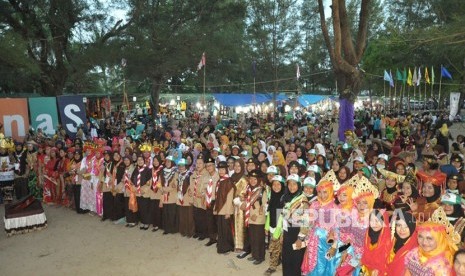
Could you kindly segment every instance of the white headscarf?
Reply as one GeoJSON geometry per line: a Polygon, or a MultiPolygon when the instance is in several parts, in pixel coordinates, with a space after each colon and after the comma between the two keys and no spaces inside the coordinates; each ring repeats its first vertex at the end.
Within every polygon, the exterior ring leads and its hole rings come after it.
{"type": "Polygon", "coordinates": [[[320,143],[316,143],[314,147],[317,152],[317,154],[322,155],[325,157],[326,157],[326,154],[324,146],[320,143]]]}

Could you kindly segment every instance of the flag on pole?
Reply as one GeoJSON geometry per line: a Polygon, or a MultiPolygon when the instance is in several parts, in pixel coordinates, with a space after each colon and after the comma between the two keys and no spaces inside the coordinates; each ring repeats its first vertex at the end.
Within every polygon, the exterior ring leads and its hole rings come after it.
{"type": "Polygon", "coordinates": [[[390,69],[389,77],[390,75],[390,79],[389,82],[391,87],[394,87],[394,80],[392,75],[392,71],[390,69]]]}
{"type": "Polygon", "coordinates": [[[417,86],[417,82],[418,80],[416,67],[415,66],[413,74],[412,83],[409,85],[413,86],[411,85],[417,86]]]}
{"type": "Polygon", "coordinates": [[[434,68],[432,65],[431,70],[431,85],[434,85],[435,76],[434,72],[434,68]]]}
{"type": "Polygon", "coordinates": [[[402,79],[404,86],[407,81],[407,72],[405,67],[403,71],[403,77],[402,79]]]}
{"type": "Polygon", "coordinates": [[[297,80],[299,80],[301,75],[300,74],[300,68],[298,64],[296,66],[296,76],[297,80]]]}
{"type": "Polygon", "coordinates": [[[431,82],[429,76],[428,70],[426,66],[425,68],[425,80],[427,84],[430,84],[431,82]]]}
{"type": "Polygon", "coordinates": [[[408,73],[407,84],[410,86],[412,86],[412,74],[410,68],[408,69],[408,73]]]}
{"type": "Polygon", "coordinates": [[[384,71],[384,79],[383,77],[384,81],[390,82],[390,77],[389,73],[385,70],[384,71]]]}
{"type": "Polygon", "coordinates": [[[441,76],[449,79],[452,79],[452,76],[446,68],[441,65],[441,76]]]}
{"type": "Polygon", "coordinates": [[[420,85],[421,75],[421,71],[419,66],[418,71],[416,86],[419,86],[420,85]]]}
{"type": "Polygon", "coordinates": [[[396,79],[399,81],[403,81],[402,73],[398,70],[400,69],[396,69],[396,79]]]}
{"type": "Polygon", "coordinates": [[[206,64],[206,60],[205,51],[202,55],[202,56],[197,68],[198,70],[198,71],[202,69],[202,66],[203,68],[206,64]]]}

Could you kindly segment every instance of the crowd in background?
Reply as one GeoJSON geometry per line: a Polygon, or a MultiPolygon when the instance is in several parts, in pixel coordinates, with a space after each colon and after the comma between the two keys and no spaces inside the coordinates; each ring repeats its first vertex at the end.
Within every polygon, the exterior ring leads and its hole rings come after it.
{"type": "Polygon", "coordinates": [[[221,120],[214,117],[202,118],[197,114],[189,118],[178,119],[165,117],[154,120],[146,116],[123,121],[112,117],[100,122],[88,121],[72,139],[60,126],[54,136],[47,136],[40,130],[31,130],[25,142],[16,142],[11,146],[3,136],[0,145],[2,171],[14,171],[14,181],[0,181],[2,201],[22,198],[30,193],[50,205],[61,205],[74,209],[79,214],[89,214],[144,230],[174,234],[206,241],[206,246],[216,245],[217,254],[236,253],[238,258],[248,260],[259,266],[269,255],[266,275],[272,275],[281,264],[283,275],[403,275],[465,275],[465,253],[460,248],[465,237],[464,204],[464,135],[451,135],[449,128],[451,124],[442,114],[378,114],[365,111],[356,115],[355,130],[345,132],[345,141],[337,142],[331,137],[337,124],[331,115],[298,113],[293,116],[259,117],[244,115],[234,120],[221,120]]]}

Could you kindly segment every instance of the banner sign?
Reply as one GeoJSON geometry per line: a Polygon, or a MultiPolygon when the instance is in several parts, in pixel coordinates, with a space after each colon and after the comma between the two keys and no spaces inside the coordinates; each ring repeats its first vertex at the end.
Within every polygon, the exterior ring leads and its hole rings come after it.
{"type": "Polygon", "coordinates": [[[71,137],[74,137],[77,132],[77,127],[84,125],[86,121],[86,109],[83,96],[58,96],[57,99],[58,106],[60,113],[60,117],[62,126],[71,137]]]}
{"type": "Polygon", "coordinates": [[[29,108],[31,119],[31,125],[36,131],[40,128],[45,134],[50,135],[54,135],[56,132],[56,128],[59,123],[56,102],[56,97],[41,97],[39,98],[29,98],[29,108]]]}
{"type": "Polygon", "coordinates": [[[13,139],[23,141],[28,132],[29,128],[28,106],[26,98],[4,98],[0,100],[0,122],[3,126],[4,132],[5,137],[12,137],[13,139]]]}
{"type": "Polygon", "coordinates": [[[449,118],[451,121],[454,120],[454,119],[458,112],[459,107],[460,93],[458,92],[451,92],[450,95],[450,114],[449,118]]]}

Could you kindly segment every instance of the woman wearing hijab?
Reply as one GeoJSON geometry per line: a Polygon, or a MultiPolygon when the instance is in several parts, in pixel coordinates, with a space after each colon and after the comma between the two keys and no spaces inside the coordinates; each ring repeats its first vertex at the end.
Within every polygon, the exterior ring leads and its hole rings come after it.
{"type": "Polygon", "coordinates": [[[306,162],[307,162],[307,158],[306,154],[305,147],[301,146],[297,146],[299,147],[296,147],[296,151],[295,152],[297,156],[297,159],[301,159],[305,161],[306,162]]]}
{"type": "Polygon", "coordinates": [[[419,195],[418,191],[411,181],[405,181],[399,184],[399,186],[400,190],[397,195],[396,199],[395,199],[393,204],[395,209],[401,209],[405,211],[411,211],[410,206],[409,207],[410,202],[415,203],[419,195]]]}
{"type": "Polygon", "coordinates": [[[218,163],[218,170],[219,178],[217,185],[216,199],[213,212],[217,217],[218,236],[217,245],[217,253],[222,254],[227,254],[232,251],[234,251],[234,240],[231,226],[232,225],[234,210],[233,200],[235,192],[235,186],[232,182],[227,172],[228,168],[227,162],[223,161],[218,163]]]}
{"type": "Polygon", "coordinates": [[[406,254],[414,248],[418,246],[418,241],[416,229],[416,223],[414,218],[411,213],[403,211],[404,210],[397,209],[394,214],[392,221],[394,229],[394,236],[391,243],[391,248],[387,260],[387,267],[388,275],[402,275],[405,270],[405,258],[406,254]]]}
{"type": "Polygon", "coordinates": [[[115,176],[114,198],[114,215],[113,220],[118,220],[123,219],[125,215],[124,202],[124,183],[125,165],[124,160],[121,156],[119,152],[115,151],[113,155],[113,161],[115,164],[113,171],[113,173],[115,176]]]}
{"type": "Polygon", "coordinates": [[[287,151],[285,162],[286,160],[286,168],[292,161],[296,161],[297,160],[297,156],[295,152],[289,151],[288,153],[287,151]]]}
{"type": "Polygon", "coordinates": [[[288,176],[286,183],[287,183],[287,188],[285,193],[282,198],[284,207],[281,215],[278,221],[282,220],[283,233],[282,252],[282,264],[283,276],[288,276],[301,275],[301,267],[305,252],[305,248],[303,248],[302,243],[304,242],[308,232],[308,226],[304,224],[296,224],[294,223],[305,215],[305,210],[307,210],[309,206],[306,196],[302,193],[302,187],[300,179],[298,175],[293,174],[288,176]]]}
{"type": "Polygon", "coordinates": [[[172,234],[178,232],[176,213],[177,189],[177,179],[178,177],[177,168],[173,160],[174,160],[172,156],[168,156],[165,161],[165,166],[162,172],[160,179],[162,195],[160,202],[160,206],[162,209],[162,223],[164,231],[163,234],[172,234]]]}
{"type": "MultiPolygon", "coordinates": [[[[45,161],[44,174],[45,178],[43,190],[43,202],[50,204],[54,204],[56,197],[56,185],[51,181],[56,179],[58,175],[55,169],[57,164],[59,160],[57,157],[57,148],[51,148],[49,152],[50,152],[49,156],[45,158],[46,162],[45,161]]],[[[94,200],[95,202],[95,197],[94,200]]]]}
{"type": "Polygon", "coordinates": [[[177,185],[177,198],[176,202],[177,208],[177,224],[179,228],[180,235],[191,238],[194,234],[193,207],[193,194],[190,188],[190,172],[187,168],[186,159],[181,158],[177,164],[178,172],[176,181],[177,185]]]}
{"type": "MultiPolygon", "coordinates": [[[[248,183],[244,176],[245,176],[245,162],[241,159],[237,159],[234,163],[234,173],[229,180],[235,185],[234,203],[241,201],[241,195],[244,193],[248,183]]],[[[235,249],[236,253],[243,253],[244,245],[244,237],[245,233],[244,220],[244,213],[237,204],[234,211],[234,237],[235,249]]]]}
{"type": "Polygon", "coordinates": [[[431,221],[420,224],[417,228],[418,230],[418,242],[419,246],[411,250],[405,257],[406,268],[404,276],[419,275],[425,276],[444,275],[453,275],[452,264],[454,252],[458,250],[456,246],[450,239],[443,224],[431,221]]]}
{"type": "Polygon", "coordinates": [[[267,205],[268,201],[259,171],[254,169],[248,176],[248,185],[246,190],[242,197],[244,199],[241,203],[240,207],[244,212],[244,224],[245,224],[250,251],[249,251],[245,245],[245,252],[250,252],[252,256],[248,258],[249,261],[253,261],[253,264],[257,265],[263,262],[265,258],[265,241],[264,228],[266,216],[263,208],[267,205]]]}
{"type": "Polygon", "coordinates": [[[366,234],[362,258],[361,259],[362,270],[365,275],[384,275],[387,271],[387,264],[386,260],[391,249],[391,232],[389,226],[389,216],[387,211],[374,209],[370,215],[369,227],[366,234]]]}
{"type": "Polygon", "coordinates": [[[275,272],[280,260],[282,250],[282,246],[280,240],[282,233],[282,225],[278,225],[278,212],[282,209],[284,205],[282,199],[284,192],[284,183],[285,181],[283,177],[279,175],[275,175],[272,179],[268,206],[267,211],[267,218],[265,226],[265,230],[267,235],[271,237],[271,241],[269,246],[270,256],[269,268],[265,271],[265,275],[270,275],[275,272]]]}
{"type": "Polygon", "coordinates": [[[267,158],[269,162],[269,164],[272,164],[273,162],[273,158],[276,151],[276,147],[272,145],[270,145],[267,150],[267,158]]]}
{"type": "Polygon", "coordinates": [[[99,189],[102,193],[102,197],[103,201],[102,205],[103,211],[101,221],[105,221],[107,219],[114,220],[114,197],[112,193],[114,189],[116,174],[113,174],[114,169],[116,164],[113,159],[111,150],[105,149],[104,155],[103,170],[100,171],[99,180],[99,189]]]}
{"type": "Polygon", "coordinates": [[[334,210],[336,207],[334,200],[334,194],[333,183],[329,181],[321,181],[317,186],[317,201],[314,201],[310,206],[310,210],[318,210],[318,220],[313,222],[313,227],[309,230],[306,256],[303,261],[302,266],[302,274],[307,275],[333,275],[336,270],[337,263],[335,258],[326,258],[327,252],[332,248],[334,240],[333,238],[333,242],[329,242],[330,233],[334,226],[334,210]]]}
{"type": "Polygon", "coordinates": [[[286,165],[286,161],[284,157],[282,152],[278,150],[274,153],[273,158],[272,165],[277,166],[287,167],[286,165]]]}
{"type": "Polygon", "coordinates": [[[400,182],[404,181],[405,177],[384,169],[379,169],[380,173],[384,176],[385,180],[385,188],[381,191],[380,195],[380,199],[388,211],[393,211],[395,207],[394,203],[398,196],[398,187],[397,183],[400,182]]]}
{"type": "Polygon", "coordinates": [[[152,233],[158,231],[161,226],[162,210],[160,207],[160,201],[162,197],[161,181],[161,177],[163,170],[164,166],[159,155],[155,155],[152,161],[152,168],[151,172],[152,176],[152,184],[149,191],[148,189],[148,194],[150,198],[150,204],[152,212],[152,217],[151,221],[153,226],[152,233]]]}
{"type": "Polygon", "coordinates": [[[454,225],[455,229],[461,237],[462,242],[465,238],[465,231],[463,231],[464,227],[463,228],[465,214],[463,209],[461,205],[462,201],[462,197],[456,194],[452,193],[446,193],[441,196],[441,207],[443,208],[449,222],[454,225]]]}
{"type": "Polygon", "coordinates": [[[73,193],[74,199],[75,209],[78,214],[82,214],[87,212],[85,210],[81,209],[80,205],[81,181],[82,177],[82,173],[80,172],[81,162],[83,158],[82,156],[82,152],[80,151],[76,151],[73,158],[71,163],[70,168],[69,174],[71,178],[71,182],[73,185],[73,193]]]}
{"type": "MultiPolygon", "coordinates": [[[[144,156],[138,155],[136,166],[132,174],[130,179],[132,184],[131,189],[135,194],[137,198],[138,212],[138,217],[142,224],[140,227],[141,230],[146,230],[149,228],[150,220],[150,215],[148,207],[149,205],[149,198],[143,198],[142,195],[148,189],[150,189],[152,179],[151,178],[151,173],[150,169],[146,166],[144,156]]],[[[135,226],[136,222],[134,224],[130,224],[131,227],[135,226]]]]}
{"type": "Polygon", "coordinates": [[[421,195],[416,202],[410,201],[408,203],[412,212],[419,222],[427,221],[435,210],[439,207],[441,193],[444,188],[445,184],[446,175],[441,173],[437,174],[434,176],[427,175],[422,172],[417,172],[417,176],[420,182],[419,191],[421,191],[421,195]]]}
{"type": "Polygon", "coordinates": [[[129,203],[133,188],[132,182],[131,181],[131,177],[135,169],[136,165],[133,164],[132,160],[132,156],[127,155],[123,158],[123,162],[125,167],[124,174],[122,181],[124,186],[123,189],[125,203],[124,205],[125,207],[126,227],[132,227],[136,226],[137,222],[138,222],[137,211],[132,208],[129,203]]]}
{"type": "Polygon", "coordinates": [[[314,148],[316,151],[316,155],[321,155],[325,157],[326,157],[326,152],[325,148],[321,143],[317,143],[314,148]]]}
{"type": "Polygon", "coordinates": [[[372,187],[361,191],[356,190],[353,196],[356,210],[354,215],[344,217],[340,224],[347,227],[342,227],[338,228],[339,234],[337,245],[338,249],[337,252],[342,254],[341,258],[341,262],[337,270],[337,275],[357,275],[361,268],[360,265],[360,261],[363,254],[366,233],[369,223],[369,217],[373,209],[374,203],[377,196],[377,191],[375,187],[370,184],[372,187]]]}

